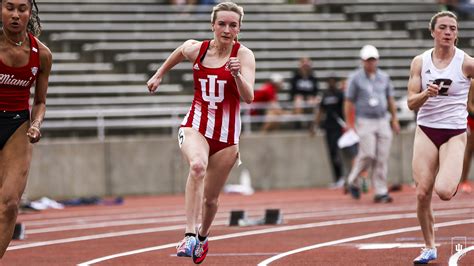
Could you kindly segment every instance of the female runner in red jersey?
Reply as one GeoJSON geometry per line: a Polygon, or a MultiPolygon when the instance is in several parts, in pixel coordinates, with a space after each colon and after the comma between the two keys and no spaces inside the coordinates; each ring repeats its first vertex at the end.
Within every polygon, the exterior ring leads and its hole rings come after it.
{"type": "Polygon", "coordinates": [[[243,15],[243,8],[231,2],[224,2],[214,6],[211,16],[211,28],[214,33],[213,40],[200,41],[190,40],[186,41],[173,52],[147,83],[150,92],[155,92],[162,81],[163,76],[176,65],[185,59],[189,60],[193,64],[194,86],[194,97],[192,105],[181,126],[178,139],[181,150],[188,162],[190,170],[187,181],[185,194],[186,222],[185,237],[177,246],[177,255],[181,257],[193,257],[194,263],[199,264],[205,259],[208,249],[208,234],[218,208],[218,197],[238,156],[238,144],[241,127],[240,114],[240,97],[247,103],[252,103],[254,95],[253,90],[255,79],[255,59],[252,51],[237,41],[237,36],[240,31],[243,15]],[[202,209],[202,218],[200,227],[196,229],[197,221],[202,209]]]}
{"type": "Polygon", "coordinates": [[[41,29],[38,16],[38,9],[34,0],[1,0],[2,28],[0,32],[0,259],[4,255],[12,236],[17,216],[20,199],[25,188],[32,154],[32,143],[38,142],[41,136],[40,128],[45,112],[45,104],[48,81],[52,63],[51,51],[34,36],[39,36],[41,29]],[[30,115],[29,106],[30,88],[35,83],[34,101],[30,115]]]}

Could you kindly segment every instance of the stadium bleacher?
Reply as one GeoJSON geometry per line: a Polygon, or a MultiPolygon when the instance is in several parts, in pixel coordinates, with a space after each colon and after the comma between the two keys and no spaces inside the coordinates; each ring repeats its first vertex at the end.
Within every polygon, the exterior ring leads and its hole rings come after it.
{"type": "MultiPolygon", "coordinates": [[[[41,2],[41,17],[44,28],[41,38],[53,51],[54,62],[48,97],[48,111],[44,125],[45,130],[64,131],[66,135],[69,127],[93,130],[99,118],[104,120],[103,126],[119,129],[121,124],[125,127],[165,128],[174,126],[181,120],[171,110],[167,116],[160,113],[167,108],[182,108],[189,105],[192,95],[190,63],[182,63],[169,73],[157,95],[150,96],[145,85],[146,81],[173,50],[186,39],[208,39],[212,37],[210,30],[210,6],[168,6],[165,1],[146,0],[142,1],[118,0],[46,0],[41,2]],[[140,117],[141,124],[132,122],[135,117],[140,117]],[[71,111],[76,111],[82,115],[70,116],[71,111]],[[89,114],[87,109],[94,109],[89,114]],[[90,122],[83,122],[84,117],[90,122]],[[127,111],[120,112],[121,107],[127,111]]],[[[326,78],[335,74],[343,79],[359,65],[358,52],[361,46],[368,43],[378,46],[381,56],[380,66],[392,76],[399,97],[405,94],[410,62],[413,57],[432,46],[432,40],[427,29],[429,18],[440,8],[435,0],[318,0],[316,5],[304,4],[288,4],[284,1],[253,0],[240,2],[244,6],[245,14],[240,41],[254,51],[257,60],[256,87],[266,81],[271,74],[277,72],[287,79],[296,68],[300,57],[307,56],[312,58],[315,74],[320,80],[320,87],[324,89],[326,78]]],[[[470,53],[474,26],[472,22],[460,21],[462,48],[470,53]]],[[[280,92],[280,101],[288,101],[287,92],[280,92]]]]}

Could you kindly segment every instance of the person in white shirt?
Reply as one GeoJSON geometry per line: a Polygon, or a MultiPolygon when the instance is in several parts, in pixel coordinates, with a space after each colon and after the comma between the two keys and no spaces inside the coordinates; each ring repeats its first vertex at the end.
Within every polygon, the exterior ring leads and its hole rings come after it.
{"type": "Polygon", "coordinates": [[[437,258],[435,245],[434,230],[434,220],[431,202],[433,191],[443,200],[449,200],[456,194],[462,171],[464,150],[466,143],[466,119],[467,115],[466,104],[471,79],[474,75],[474,59],[456,47],[458,32],[458,24],[456,15],[448,11],[443,11],[436,14],[431,18],[430,25],[431,34],[434,39],[434,48],[427,51],[415,57],[411,63],[407,101],[409,109],[418,111],[412,165],[412,172],[416,185],[417,207],[417,214],[426,246],[414,261],[415,264],[424,264],[437,258]]]}

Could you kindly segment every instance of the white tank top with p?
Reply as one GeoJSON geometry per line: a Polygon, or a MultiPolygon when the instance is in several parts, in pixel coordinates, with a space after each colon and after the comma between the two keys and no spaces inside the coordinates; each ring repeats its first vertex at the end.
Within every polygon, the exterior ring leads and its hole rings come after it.
{"type": "Polygon", "coordinates": [[[447,68],[441,69],[436,68],[432,61],[432,55],[433,49],[426,51],[422,54],[422,63],[421,76],[422,90],[426,90],[429,83],[436,83],[440,87],[438,96],[429,98],[419,110],[417,117],[417,124],[428,127],[442,129],[466,129],[467,118],[467,97],[470,86],[470,80],[463,74],[462,67],[465,55],[464,51],[456,48],[455,54],[447,68]]]}

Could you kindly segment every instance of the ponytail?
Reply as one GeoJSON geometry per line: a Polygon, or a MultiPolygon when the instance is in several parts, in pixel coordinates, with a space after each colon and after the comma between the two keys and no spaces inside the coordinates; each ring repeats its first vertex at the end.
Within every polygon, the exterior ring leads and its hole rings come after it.
{"type": "Polygon", "coordinates": [[[30,0],[30,4],[32,5],[32,13],[27,26],[27,31],[31,33],[36,37],[38,37],[41,33],[42,29],[40,20],[39,15],[39,10],[35,0],[30,0]]]}

